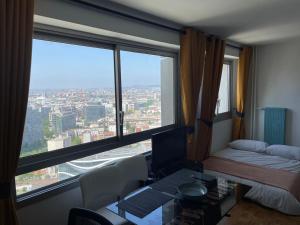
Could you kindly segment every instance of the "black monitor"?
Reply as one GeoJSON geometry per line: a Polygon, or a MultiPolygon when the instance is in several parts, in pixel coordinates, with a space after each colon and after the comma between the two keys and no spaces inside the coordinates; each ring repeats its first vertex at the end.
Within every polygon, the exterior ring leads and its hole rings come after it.
{"type": "Polygon", "coordinates": [[[181,128],[178,128],[159,133],[152,135],[152,163],[151,168],[153,173],[156,173],[162,169],[168,166],[177,162],[186,160],[187,131],[185,127],[181,128]]]}

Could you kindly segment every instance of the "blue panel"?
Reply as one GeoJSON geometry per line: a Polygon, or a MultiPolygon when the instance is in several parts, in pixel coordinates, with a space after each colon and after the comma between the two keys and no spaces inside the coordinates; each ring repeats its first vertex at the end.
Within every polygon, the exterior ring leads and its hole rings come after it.
{"type": "Polygon", "coordinates": [[[265,108],[264,111],[265,111],[264,126],[264,141],[268,143],[269,144],[285,144],[285,133],[286,113],[286,108],[265,108]]]}

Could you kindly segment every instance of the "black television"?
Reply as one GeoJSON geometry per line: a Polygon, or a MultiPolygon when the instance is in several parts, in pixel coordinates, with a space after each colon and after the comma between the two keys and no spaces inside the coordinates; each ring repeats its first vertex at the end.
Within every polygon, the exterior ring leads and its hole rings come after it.
{"type": "Polygon", "coordinates": [[[166,167],[171,166],[179,162],[182,162],[186,160],[187,133],[185,126],[181,128],[177,128],[152,135],[152,161],[151,168],[153,173],[155,174],[166,167]]]}

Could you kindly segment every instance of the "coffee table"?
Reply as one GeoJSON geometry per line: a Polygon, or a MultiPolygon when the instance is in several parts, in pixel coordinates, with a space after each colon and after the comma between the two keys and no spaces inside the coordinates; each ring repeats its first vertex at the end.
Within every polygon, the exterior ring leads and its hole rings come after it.
{"type": "MultiPolygon", "coordinates": [[[[134,224],[152,224],[150,225],[175,224],[216,225],[222,218],[229,215],[227,214],[238,202],[251,187],[234,182],[225,179],[220,177],[216,177],[216,181],[214,185],[208,184],[205,180],[201,181],[201,177],[206,174],[187,169],[182,169],[171,175],[151,185],[138,190],[125,197],[123,201],[129,199],[134,196],[136,196],[148,189],[155,189],[168,196],[171,196],[172,198],[144,216],[138,216],[126,209],[119,207],[119,202],[116,202],[106,207],[114,213],[126,219],[134,224]],[[197,179],[208,187],[208,193],[206,197],[199,201],[193,201],[181,199],[172,188],[177,183],[181,180],[184,182],[188,181],[190,178],[197,179]],[[171,184],[169,187],[165,186],[171,184]]],[[[142,199],[137,203],[135,203],[135,207],[141,208],[145,207],[146,201],[142,199]]]]}

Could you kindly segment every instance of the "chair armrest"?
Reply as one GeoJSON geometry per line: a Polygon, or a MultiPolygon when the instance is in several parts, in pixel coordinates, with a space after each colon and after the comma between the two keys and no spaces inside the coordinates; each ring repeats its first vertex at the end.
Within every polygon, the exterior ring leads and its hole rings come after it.
{"type": "Polygon", "coordinates": [[[94,211],[88,209],[82,208],[72,208],[69,213],[69,218],[68,225],[78,224],[77,223],[78,221],[76,220],[81,219],[79,220],[85,219],[94,221],[96,223],[103,225],[113,225],[110,221],[98,213],[94,211]]]}

